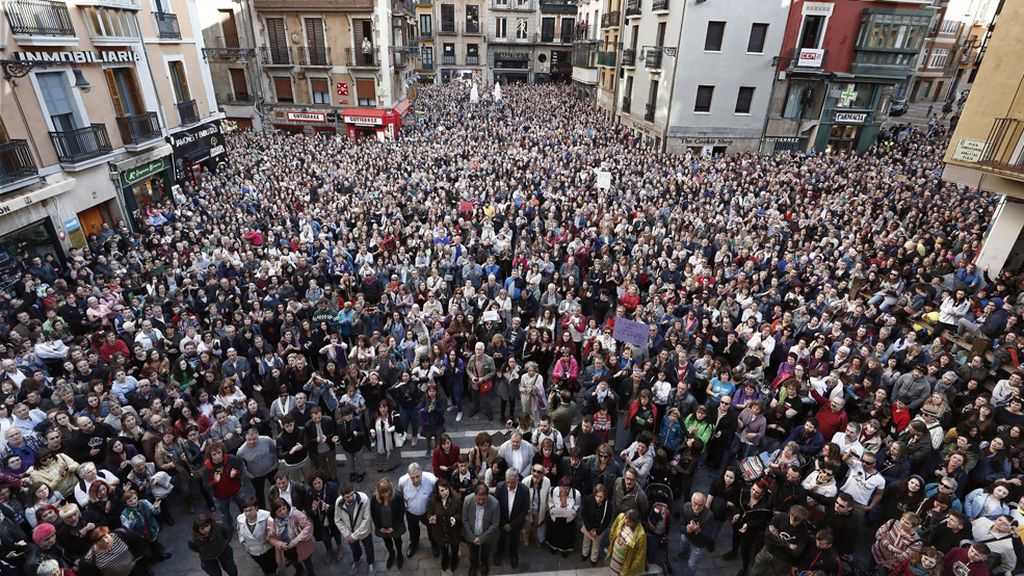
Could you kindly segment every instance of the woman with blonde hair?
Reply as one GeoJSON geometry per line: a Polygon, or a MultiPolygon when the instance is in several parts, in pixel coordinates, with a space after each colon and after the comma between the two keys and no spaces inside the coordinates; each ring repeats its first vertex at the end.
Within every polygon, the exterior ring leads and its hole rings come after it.
{"type": "Polygon", "coordinates": [[[388,552],[387,569],[390,570],[397,561],[398,568],[402,569],[404,558],[402,551],[402,535],[406,532],[404,498],[395,498],[395,490],[390,480],[386,478],[380,478],[377,482],[373,496],[370,501],[370,512],[375,534],[382,539],[388,552]]]}

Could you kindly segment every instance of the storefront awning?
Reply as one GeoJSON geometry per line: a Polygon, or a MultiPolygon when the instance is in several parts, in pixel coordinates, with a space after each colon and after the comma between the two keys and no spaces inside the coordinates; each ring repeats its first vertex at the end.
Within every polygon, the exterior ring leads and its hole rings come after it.
{"type": "Polygon", "coordinates": [[[398,114],[400,116],[404,116],[411,110],[412,106],[412,102],[408,99],[405,99],[393,108],[394,113],[398,114]]]}
{"type": "Polygon", "coordinates": [[[385,118],[389,115],[389,111],[383,109],[371,108],[351,108],[342,110],[342,118],[345,124],[350,124],[368,126],[382,126],[385,122],[385,118]]]}

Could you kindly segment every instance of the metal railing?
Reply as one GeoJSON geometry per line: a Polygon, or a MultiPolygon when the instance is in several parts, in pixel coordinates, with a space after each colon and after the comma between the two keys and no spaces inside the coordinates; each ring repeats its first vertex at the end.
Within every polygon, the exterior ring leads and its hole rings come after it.
{"type": "Polygon", "coordinates": [[[332,65],[331,54],[330,47],[322,46],[308,46],[303,48],[300,52],[301,59],[299,64],[306,66],[319,66],[328,67],[332,65]]]}
{"type": "Polygon", "coordinates": [[[662,58],[663,54],[660,49],[653,50],[647,49],[645,56],[645,68],[653,70],[660,70],[662,65],[662,58]]]}
{"type": "Polygon", "coordinates": [[[63,1],[43,0],[7,0],[3,5],[7,20],[13,34],[52,36],[75,36],[75,29],[67,6],[63,1]]]}
{"type": "Polygon", "coordinates": [[[601,27],[604,28],[615,27],[619,26],[620,22],[620,15],[621,15],[619,11],[613,11],[602,15],[601,22],[601,27]]]}
{"type": "Polygon", "coordinates": [[[636,53],[634,49],[624,49],[622,52],[622,66],[635,66],[635,61],[636,53]]]}
{"type": "Polygon", "coordinates": [[[62,163],[76,163],[96,158],[111,152],[112,148],[105,124],[94,124],[89,126],[69,131],[55,131],[49,133],[53,145],[58,157],[58,161],[62,163]]]}
{"type": "Polygon", "coordinates": [[[642,4],[641,0],[629,0],[626,5],[625,14],[626,17],[637,16],[641,15],[642,11],[642,4]]]}
{"type": "Polygon", "coordinates": [[[631,98],[624,97],[622,101],[621,111],[625,113],[629,113],[631,108],[631,98]]]}
{"type": "Polygon", "coordinates": [[[376,53],[376,48],[372,48],[370,52],[363,52],[362,48],[354,49],[346,48],[346,65],[350,67],[357,67],[374,68],[378,67],[380,63],[376,53]]]}
{"type": "Polygon", "coordinates": [[[161,137],[162,133],[156,112],[146,112],[138,115],[126,116],[116,118],[119,131],[124,144],[136,144],[161,137]]]}
{"type": "Polygon", "coordinates": [[[442,35],[457,35],[457,28],[454,22],[446,22],[442,21],[437,29],[437,34],[442,35]]]}
{"type": "Polygon", "coordinates": [[[433,39],[433,35],[432,31],[424,32],[420,31],[417,35],[417,41],[428,41],[433,39]]]}
{"type": "Polygon", "coordinates": [[[665,11],[669,10],[669,0],[652,0],[652,11],[656,12],[659,11],[665,11]]]}
{"type": "Polygon", "coordinates": [[[0,185],[5,185],[18,180],[38,175],[38,169],[32,157],[26,140],[20,139],[10,141],[0,144],[0,185]]]}
{"type": "Polygon", "coordinates": [[[466,60],[466,64],[469,65],[478,65],[480,64],[480,60],[479,55],[467,55],[466,60]]]}
{"type": "Polygon", "coordinates": [[[456,63],[456,57],[453,55],[446,55],[442,56],[442,64],[445,65],[455,65],[456,63]]]}
{"type": "Polygon", "coordinates": [[[645,108],[644,120],[649,122],[653,122],[655,117],[656,107],[654,104],[648,103],[645,108]]]}
{"type": "Polygon", "coordinates": [[[291,66],[294,60],[292,53],[289,47],[283,45],[271,44],[272,45],[260,47],[261,56],[263,64],[267,66],[291,66]]]}
{"type": "Polygon", "coordinates": [[[185,126],[195,124],[199,122],[199,116],[197,103],[194,99],[186,101],[180,102],[176,104],[181,122],[181,125],[185,126]]]}
{"type": "Polygon", "coordinates": [[[153,12],[155,18],[160,39],[182,39],[179,23],[176,15],[171,13],[161,12],[153,12]]]}
{"type": "Polygon", "coordinates": [[[612,51],[603,51],[598,53],[597,64],[600,66],[614,67],[616,63],[616,53],[612,51]]]}
{"type": "Polygon", "coordinates": [[[480,24],[478,22],[473,24],[467,23],[465,25],[463,34],[467,35],[481,35],[482,33],[480,24]]]}
{"type": "Polygon", "coordinates": [[[424,70],[433,70],[434,66],[433,62],[425,62],[421,61],[419,66],[418,67],[419,69],[424,70]]]}
{"type": "Polygon", "coordinates": [[[1021,146],[1024,142],[1024,121],[1016,118],[1004,117],[995,119],[978,163],[988,164],[994,167],[1016,171],[1024,171],[1024,151],[1021,146]]]}

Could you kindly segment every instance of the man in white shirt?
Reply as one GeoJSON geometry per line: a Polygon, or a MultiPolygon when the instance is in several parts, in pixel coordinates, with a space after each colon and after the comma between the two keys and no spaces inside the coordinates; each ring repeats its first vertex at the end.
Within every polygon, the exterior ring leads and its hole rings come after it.
{"type": "Polygon", "coordinates": [[[538,426],[534,431],[532,437],[532,443],[535,450],[539,450],[544,439],[551,439],[554,445],[555,455],[561,457],[564,449],[564,440],[560,432],[551,426],[548,416],[542,416],[538,426]]]}
{"type": "Polygon", "coordinates": [[[855,422],[851,422],[847,424],[845,431],[837,432],[830,441],[838,445],[841,454],[853,453],[855,456],[859,457],[863,455],[864,450],[863,446],[859,443],[859,436],[861,429],[861,425],[855,422]]]}
{"type": "MultiPolygon", "coordinates": [[[[409,547],[407,557],[412,558],[418,548],[420,539],[420,524],[427,525],[427,508],[437,479],[432,473],[423,471],[418,463],[412,462],[408,467],[408,473],[402,476],[398,482],[398,490],[402,497],[406,508],[406,517],[410,538],[409,547]]],[[[436,559],[440,554],[440,548],[431,538],[430,542],[433,554],[436,559]]],[[[428,539],[430,539],[429,527],[428,529],[428,539]]]]}
{"type": "Polygon", "coordinates": [[[983,517],[972,521],[972,533],[975,543],[985,543],[992,554],[998,554],[1001,559],[1000,565],[992,570],[993,576],[1010,576],[1015,568],[1017,559],[1014,550],[1013,540],[1014,536],[1010,517],[1006,515],[1001,515],[991,519],[983,517]]]}
{"type": "Polygon", "coordinates": [[[850,469],[848,477],[841,490],[851,496],[854,501],[854,509],[853,514],[856,518],[855,525],[863,523],[865,514],[876,506],[880,502],[885,486],[885,480],[876,469],[877,459],[875,454],[867,452],[858,458],[852,452],[844,455],[844,459],[850,469]]]}

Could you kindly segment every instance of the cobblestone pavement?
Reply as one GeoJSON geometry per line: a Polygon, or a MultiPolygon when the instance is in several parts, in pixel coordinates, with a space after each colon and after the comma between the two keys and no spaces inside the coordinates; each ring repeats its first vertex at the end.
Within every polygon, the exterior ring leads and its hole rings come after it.
{"type": "MultiPolygon", "coordinates": [[[[502,566],[491,568],[490,574],[528,573],[561,576],[582,576],[610,574],[605,562],[599,562],[595,568],[574,553],[565,559],[544,549],[521,547],[519,567],[513,571],[506,559],[502,566]]],[[[173,549],[173,558],[154,567],[157,576],[203,576],[198,556],[188,549],[187,542],[191,524],[191,518],[181,501],[172,500],[176,525],[162,528],[160,541],[173,549]]],[[[407,559],[402,570],[385,571],[386,551],[381,540],[374,538],[377,574],[401,574],[405,576],[434,576],[440,574],[440,559],[432,557],[424,529],[419,549],[412,559],[407,559]]],[[[740,567],[739,561],[724,561],[720,555],[729,549],[730,530],[724,528],[719,535],[715,554],[705,555],[698,572],[702,576],[735,576],[740,567]]],[[[478,416],[448,425],[448,431],[455,443],[465,450],[472,446],[474,437],[480,430],[504,435],[506,431],[478,416]]],[[[337,564],[327,565],[324,547],[318,543],[314,558],[314,566],[319,576],[327,574],[348,574],[352,562],[351,551],[344,545],[344,554],[337,564]]],[[[416,461],[426,470],[430,470],[431,461],[422,438],[415,448],[407,447],[403,449],[401,466],[386,475],[396,482],[410,462],[416,461]]],[[[261,571],[236,541],[233,546],[235,559],[241,576],[257,576],[261,571]]],[[[673,572],[679,575],[679,520],[673,517],[668,556],[675,565],[673,572]]],[[[364,480],[356,484],[356,490],[369,493],[381,474],[374,472],[371,454],[364,453],[365,465],[368,472],[364,480]]],[[[649,560],[651,574],[662,573],[667,551],[659,550],[657,555],[649,560]]],[[[706,490],[710,483],[708,474],[703,471],[697,475],[694,490],[706,490]]],[[[467,550],[463,545],[458,574],[466,574],[468,569],[467,550]]],[[[339,468],[339,476],[343,481],[348,478],[349,466],[339,468]]],[[[354,574],[365,575],[367,571],[365,562],[361,562],[354,574]]],[[[278,573],[290,575],[294,570],[288,569],[278,573]]],[[[686,500],[679,498],[675,510],[686,500]]],[[[618,438],[624,438],[625,434],[619,433],[618,438]]]]}

